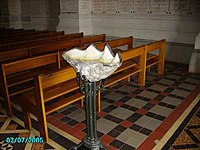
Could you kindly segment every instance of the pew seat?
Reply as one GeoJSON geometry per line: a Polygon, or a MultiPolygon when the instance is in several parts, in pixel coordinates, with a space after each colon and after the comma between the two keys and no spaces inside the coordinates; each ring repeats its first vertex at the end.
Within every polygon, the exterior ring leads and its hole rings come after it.
{"type": "Polygon", "coordinates": [[[79,92],[79,87],[76,80],[76,74],[75,70],[71,67],[70,68],[66,68],[60,69],[56,71],[39,75],[35,77],[35,90],[30,91],[22,93],[19,95],[20,103],[24,117],[24,122],[27,129],[31,130],[31,124],[30,113],[31,113],[37,117],[38,119],[40,135],[41,136],[43,137],[45,141],[48,141],[48,131],[47,126],[46,115],[47,115],[55,111],[64,107],[80,100],[81,102],[81,106],[83,106],[83,103],[84,95],[79,92]]]}
{"type": "Polygon", "coordinates": [[[111,86],[112,85],[124,79],[128,79],[129,82],[131,80],[129,79],[130,77],[131,76],[139,72],[140,70],[141,72],[141,70],[137,63],[136,63],[132,60],[126,60],[128,61],[124,61],[120,67],[111,75],[106,82],[105,87],[111,86]]]}
{"type": "Polygon", "coordinates": [[[147,69],[156,64],[160,62],[159,57],[160,56],[153,54],[149,54],[148,52],[147,58],[146,67],[147,69]]]}

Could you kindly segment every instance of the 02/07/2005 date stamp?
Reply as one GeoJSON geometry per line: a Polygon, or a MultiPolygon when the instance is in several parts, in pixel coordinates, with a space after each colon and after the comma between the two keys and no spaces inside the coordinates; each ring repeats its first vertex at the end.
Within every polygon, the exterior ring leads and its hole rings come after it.
{"type": "Polygon", "coordinates": [[[7,137],[5,141],[7,142],[5,143],[43,143],[44,141],[43,137],[7,137]]]}

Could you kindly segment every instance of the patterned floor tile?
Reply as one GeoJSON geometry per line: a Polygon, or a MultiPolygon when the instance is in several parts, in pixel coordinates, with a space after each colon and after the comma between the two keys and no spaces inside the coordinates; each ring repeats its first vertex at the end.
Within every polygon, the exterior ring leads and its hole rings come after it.
{"type": "Polygon", "coordinates": [[[173,80],[167,79],[163,78],[165,79],[160,79],[162,80],[158,81],[158,83],[162,83],[166,85],[171,85],[175,82],[173,80]]]}
{"type": "Polygon", "coordinates": [[[138,147],[139,142],[144,140],[144,139],[148,136],[144,134],[133,130],[131,129],[126,129],[123,133],[118,136],[117,139],[123,141],[131,146],[136,147],[138,147]],[[134,138],[135,140],[137,136],[137,139],[134,143],[134,138]]]}
{"type": "Polygon", "coordinates": [[[117,126],[118,124],[108,120],[104,118],[100,118],[97,122],[97,130],[105,134],[107,133],[117,126]]]}
{"type": "Polygon", "coordinates": [[[135,124],[145,127],[148,123],[152,121],[153,118],[146,116],[144,116],[140,118],[135,122],[135,124]]]}
{"type": "MultiPolygon", "coordinates": [[[[173,124],[174,119],[176,119],[182,114],[181,111],[186,108],[191,100],[191,95],[195,96],[200,91],[196,88],[199,86],[200,80],[198,76],[187,73],[187,67],[182,67],[184,66],[177,67],[177,64],[166,63],[165,68],[165,74],[162,78],[157,76],[157,68],[151,68],[151,71],[147,73],[147,79],[146,86],[141,88],[137,84],[136,76],[132,77],[130,82],[121,82],[110,87],[101,93],[101,112],[97,114],[97,131],[98,136],[108,148],[113,149],[129,150],[130,149],[144,149],[145,146],[151,149],[155,144],[155,140],[160,139],[173,124]]],[[[49,131],[49,138],[65,149],[70,149],[83,138],[86,134],[84,109],[80,107],[80,103],[79,104],[71,105],[48,115],[49,131]]],[[[190,126],[185,132],[193,141],[193,147],[197,143],[199,132],[199,130],[195,128],[197,126],[190,126]]],[[[11,122],[7,129],[16,129],[23,128],[23,126],[17,126],[15,122],[11,122]]],[[[22,119],[22,113],[18,110],[13,110],[14,113],[17,118],[22,119]]],[[[34,147],[50,146],[54,147],[56,145],[47,143],[46,145],[34,145],[34,147]]],[[[4,123],[6,118],[0,117],[0,128],[4,123]]],[[[37,121],[33,120],[33,128],[38,129],[37,121]]],[[[4,145],[2,135],[0,129],[0,141],[4,147],[4,145]]],[[[199,112],[196,117],[200,116],[199,112]]],[[[180,147],[180,145],[173,145],[180,147]]]]}
{"type": "Polygon", "coordinates": [[[151,109],[150,109],[149,113],[150,112],[161,115],[166,117],[167,116],[173,111],[172,109],[157,105],[155,106],[151,109]]]}
{"type": "Polygon", "coordinates": [[[200,118],[199,114],[200,110],[200,100],[195,107],[194,107],[190,113],[185,119],[181,125],[172,136],[169,141],[165,144],[163,148],[166,149],[173,149],[171,150],[179,149],[196,150],[200,149],[200,118]]]}
{"type": "Polygon", "coordinates": [[[161,102],[165,102],[164,103],[172,105],[177,106],[182,102],[182,100],[175,98],[167,96],[165,97],[161,100],[161,102]]]}
{"type": "Polygon", "coordinates": [[[138,147],[146,138],[148,136],[141,133],[137,132],[136,131],[134,135],[132,132],[132,138],[129,139],[126,143],[134,147],[138,147]]]}
{"type": "Polygon", "coordinates": [[[147,91],[144,91],[139,94],[137,95],[151,99],[155,98],[157,95],[156,93],[147,91]]]}
{"type": "Polygon", "coordinates": [[[115,101],[117,101],[124,97],[124,95],[117,93],[111,92],[113,93],[110,93],[104,96],[107,98],[111,99],[115,101]]]}
{"type": "Polygon", "coordinates": [[[135,148],[127,144],[125,144],[119,149],[122,150],[135,150],[135,148]]]}
{"type": "Polygon", "coordinates": [[[168,86],[158,85],[160,84],[155,84],[151,86],[148,88],[159,91],[163,91],[168,88],[166,87],[168,86]]]}
{"type": "Polygon", "coordinates": [[[125,104],[136,107],[137,108],[141,108],[147,104],[149,102],[144,101],[140,99],[134,98],[131,99],[125,103],[125,104]]]}
{"type": "Polygon", "coordinates": [[[196,87],[194,85],[183,83],[182,82],[179,86],[179,87],[185,89],[192,90],[196,87]]]}
{"type": "Polygon", "coordinates": [[[152,120],[145,125],[143,126],[146,128],[154,131],[161,123],[162,121],[152,118],[150,119],[152,120]]]}
{"type": "MultiPolygon", "coordinates": [[[[3,124],[1,124],[0,129],[0,149],[5,150],[12,150],[16,149],[18,150],[29,149],[29,148],[34,150],[35,149],[41,150],[46,149],[55,149],[54,145],[53,144],[49,144],[45,142],[39,143],[30,143],[22,142],[22,138],[28,139],[32,138],[38,138],[37,136],[30,134],[30,132],[13,120],[9,121],[11,119],[7,117],[4,117],[0,115],[0,122],[3,121],[3,124]],[[13,142],[12,143],[11,138],[13,138],[13,142]],[[4,120],[5,118],[7,120],[4,120]],[[3,117],[4,119],[2,119],[3,117]],[[8,140],[9,139],[11,140],[8,140]]],[[[72,142],[69,142],[69,144],[72,143],[74,146],[74,143],[72,142]]]]}
{"type": "Polygon", "coordinates": [[[136,113],[134,113],[134,114],[127,118],[126,120],[130,122],[134,123],[143,116],[143,115],[136,113]]]}
{"type": "Polygon", "coordinates": [[[200,83],[199,79],[192,78],[188,78],[184,81],[186,82],[194,84],[196,84],[196,85],[200,83]]]}
{"type": "Polygon", "coordinates": [[[182,90],[175,89],[175,90],[170,93],[176,95],[178,96],[185,97],[190,93],[182,90]]]}
{"type": "Polygon", "coordinates": [[[182,76],[173,74],[169,74],[164,77],[166,78],[173,79],[177,80],[181,78],[180,77],[182,76]]]}
{"type": "Polygon", "coordinates": [[[111,112],[110,111],[110,115],[123,119],[125,119],[132,115],[133,113],[133,112],[124,108],[119,107],[117,108],[111,112]]]}
{"type": "Polygon", "coordinates": [[[120,149],[124,144],[124,143],[116,139],[110,143],[110,145],[118,149],[120,149]]]}
{"type": "Polygon", "coordinates": [[[126,92],[131,93],[136,90],[137,90],[137,87],[129,86],[123,86],[117,90],[126,92]]]}

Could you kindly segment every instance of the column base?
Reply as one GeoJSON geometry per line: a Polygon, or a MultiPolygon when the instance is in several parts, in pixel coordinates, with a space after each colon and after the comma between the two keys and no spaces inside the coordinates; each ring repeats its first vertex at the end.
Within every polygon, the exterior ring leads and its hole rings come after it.
{"type": "Polygon", "coordinates": [[[193,50],[190,61],[189,68],[189,72],[194,73],[200,73],[200,50],[195,50],[197,49],[193,50]]]}
{"type": "Polygon", "coordinates": [[[108,150],[102,143],[100,140],[95,143],[96,144],[92,143],[88,142],[89,141],[85,142],[85,138],[82,142],[73,148],[71,149],[74,150],[108,150]]]}

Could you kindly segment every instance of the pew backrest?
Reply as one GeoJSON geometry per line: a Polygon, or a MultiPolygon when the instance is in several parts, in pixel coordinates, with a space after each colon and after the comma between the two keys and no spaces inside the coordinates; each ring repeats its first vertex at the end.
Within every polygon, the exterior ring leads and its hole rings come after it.
{"type": "Polygon", "coordinates": [[[83,101],[84,95],[79,92],[79,87],[76,81],[76,75],[75,71],[71,66],[70,68],[66,68],[49,73],[41,74],[40,75],[35,77],[35,90],[34,90],[20,94],[20,102],[24,116],[24,120],[25,126],[28,130],[31,130],[31,122],[30,113],[34,114],[38,119],[40,136],[42,136],[46,142],[47,140],[48,142],[48,132],[46,116],[47,115],[55,111],[80,100],[81,100],[81,106],[83,106],[83,101]],[[57,101],[54,101],[55,97],[57,101]],[[53,100],[49,103],[47,103],[51,100],[53,100]]]}
{"type": "MultiPolygon", "coordinates": [[[[109,44],[110,48],[112,49],[123,46],[127,46],[127,49],[133,48],[133,38],[131,35],[130,37],[126,37],[112,40],[104,42],[98,43],[94,43],[95,47],[99,50],[103,50],[106,44],[109,44]]],[[[82,46],[79,48],[83,49],[87,48],[87,46],[82,46]]]]}
{"type": "Polygon", "coordinates": [[[51,72],[53,73],[43,74],[39,75],[40,81],[43,84],[40,84],[42,90],[43,89],[48,88],[55,85],[69,80],[74,79],[76,78],[76,74],[75,70],[71,67],[69,68],[64,68],[57,71],[51,72]]]}
{"type": "Polygon", "coordinates": [[[85,33],[81,32],[79,33],[75,33],[63,35],[58,37],[58,41],[61,41],[59,42],[63,41],[75,39],[83,38],[84,34],[85,33]]]}
{"type": "Polygon", "coordinates": [[[102,35],[91,36],[85,37],[81,39],[81,46],[86,45],[88,45],[90,43],[94,43],[105,42],[106,40],[106,35],[104,34],[100,34],[102,35]]]}
{"type": "Polygon", "coordinates": [[[25,35],[37,32],[34,30],[36,29],[31,29],[29,30],[20,30],[13,32],[11,32],[7,34],[2,34],[0,35],[0,39],[10,37],[22,35],[25,35]]]}
{"type": "MultiPolygon", "coordinates": [[[[80,38],[64,41],[58,42],[56,43],[46,44],[38,46],[28,47],[30,48],[24,48],[16,50],[2,51],[0,51],[0,62],[6,61],[18,58],[23,58],[23,57],[39,55],[46,53],[59,51],[63,51],[68,50],[74,47],[78,47],[81,46],[81,41],[84,41],[85,45],[87,40],[88,43],[87,44],[94,42],[94,38],[96,42],[97,41],[102,41],[102,36],[105,36],[103,35],[98,35],[94,36],[91,36],[91,42],[87,36],[86,40],[87,39],[86,41],[85,38],[86,37],[80,38]],[[9,57],[6,57],[7,56],[9,57]]],[[[74,35],[73,36],[74,38],[74,35]]]]}
{"type": "Polygon", "coordinates": [[[39,106],[44,103],[71,92],[75,92],[74,93],[67,97],[63,97],[61,98],[56,102],[51,105],[47,106],[45,110],[46,112],[46,114],[48,114],[66,106],[72,103],[82,99],[83,101],[84,95],[82,95],[78,89],[79,89],[79,87],[76,80],[76,74],[75,70],[71,67],[67,68],[64,68],[57,71],[52,72],[52,73],[41,74],[35,78],[35,93],[36,99],[35,97],[36,105],[38,105],[39,106]]]}
{"type": "MultiPolygon", "coordinates": [[[[0,51],[4,51],[18,49],[32,47],[46,44],[55,43],[59,42],[64,41],[80,38],[84,37],[83,36],[83,32],[79,33],[75,33],[63,35],[64,34],[63,30],[62,32],[57,32],[49,34],[48,34],[43,38],[39,37],[41,38],[31,40],[18,42],[3,44],[0,45],[0,51]]],[[[43,36],[42,34],[41,36],[43,36]]]]}
{"type": "Polygon", "coordinates": [[[166,42],[166,40],[165,39],[151,43],[147,44],[147,52],[152,52],[150,51],[158,50],[163,48],[163,44],[167,43],[166,42]]]}
{"type": "Polygon", "coordinates": [[[50,37],[52,34],[56,34],[58,32],[48,32],[48,30],[44,30],[46,31],[40,31],[32,32],[29,34],[23,35],[19,35],[21,34],[11,37],[3,38],[0,40],[0,44],[8,44],[24,41],[33,40],[39,38],[40,38],[41,35],[45,35],[50,37]]]}
{"type": "Polygon", "coordinates": [[[34,86],[32,83],[33,79],[34,81],[34,76],[42,72],[48,71],[49,70],[53,70],[60,67],[60,57],[58,52],[54,53],[28,58],[23,59],[10,62],[6,62],[1,64],[0,70],[0,74],[1,84],[0,82],[1,88],[1,93],[4,99],[8,115],[11,116],[12,114],[11,106],[10,101],[11,96],[13,96],[30,90],[34,88],[34,86]]]}
{"type": "Polygon", "coordinates": [[[58,67],[59,66],[58,57],[59,59],[58,53],[51,53],[53,54],[48,54],[35,57],[27,58],[16,61],[1,64],[2,67],[5,73],[5,75],[8,75],[16,73],[27,70],[42,66],[54,63],[58,63],[58,67]]]}
{"type": "Polygon", "coordinates": [[[158,41],[148,44],[147,45],[147,59],[146,68],[150,70],[150,67],[156,64],[158,64],[158,75],[163,75],[164,73],[165,56],[166,42],[166,40],[164,39],[159,41],[158,41]],[[158,51],[157,54],[152,54],[153,51],[158,51]]]}

